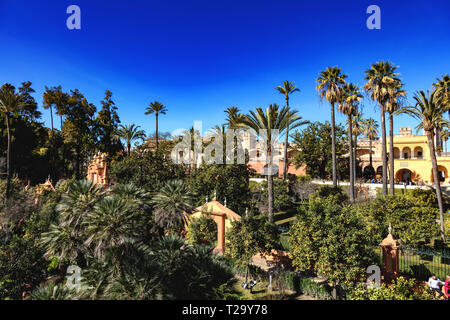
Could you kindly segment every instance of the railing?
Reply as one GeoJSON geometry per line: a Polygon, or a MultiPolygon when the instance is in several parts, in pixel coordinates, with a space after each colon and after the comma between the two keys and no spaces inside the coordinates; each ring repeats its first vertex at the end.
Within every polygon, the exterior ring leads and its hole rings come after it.
{"type": "Polygon", "coordinates": [[[400,250],[399,261],[399,270],[400,274],[408,277],[412,277],[421,280],[427,281],[432,274],[436,274],[436,276],[442,280],[448,275],[450,275],[450,250],[438,250],[424,247],[420,248],[415,248],[406,246],[402,246],[400,250]]]}

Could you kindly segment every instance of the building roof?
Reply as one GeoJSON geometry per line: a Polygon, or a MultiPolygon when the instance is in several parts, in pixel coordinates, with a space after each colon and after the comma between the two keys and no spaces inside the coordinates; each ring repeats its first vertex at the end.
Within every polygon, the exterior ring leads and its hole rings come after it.
{"type": "Polygon", "coordinates": [[[212,200],[212,201],[205,203],[205,204],[194,209],[193,214],[200,212],[205,212],[215,215],[223,215],[225,214],[227,219],[232,220],[240,220],[241,216],[236,213],[222,204],[216,200],[212,200]]]}

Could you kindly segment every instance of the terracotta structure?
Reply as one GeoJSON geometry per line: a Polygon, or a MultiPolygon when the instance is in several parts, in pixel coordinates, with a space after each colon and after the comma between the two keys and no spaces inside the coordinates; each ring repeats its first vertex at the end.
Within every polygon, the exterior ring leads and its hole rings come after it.
{"type": "Polygon", "coordinates": [[[391,227],[389,227],[389,235],[379,244],[382,248],[382,273],[381,280],[385,283],[389,284],[393,280],[397,278],[399,274],[399,253],[400,245],[397,240],[395,240],[391,233],[391,227]]]}
{"type": "Polygon", "coordinates": [[[101,154],[99,153],[92,161],[89,165],[88,167],[87,180],[93,181],[94,183],[99,184],[106,186],[108,186],[110,181],[109,178],[107,163],[106,156],[105,154],[101,154]]]}
{"type": "Polygon", "coordinates": [[[215,198],[211,201],[206,203],[202,206],[195,209],[192,214],[188,215],[188,219],[200,217],[203,213],[207,213],[214,220],[217,225],[217,246],[214,251],[222,253],[225,251],[225,236],[227,231],[231,226],[231,221],[238,220],[242,218],[237,214],[219,202],[215,198]]]}

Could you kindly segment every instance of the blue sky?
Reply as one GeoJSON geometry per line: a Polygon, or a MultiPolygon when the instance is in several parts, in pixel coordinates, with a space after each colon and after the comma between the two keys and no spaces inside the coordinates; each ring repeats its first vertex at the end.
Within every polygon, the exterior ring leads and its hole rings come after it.
{"type": "MultiPolygon", "coordinates": [[[[430,89],[435,78],[450,72],[450,0],[391,0],[387,1],[363,0],[319,1],[283,0],[218,0],[110,1],[96,0],[46,1],[0,0],[0,83],[10,82],[17,85],[26,80],[32,80],[37,99],[41,105],[44,86],[62,85],[64,90],[77,88],[98,107],[106,89],[112,90],[122,123],[137,123],[149,133],[155,130],[154,117],[143,115],[150,101],[159,100],[169,107],[167,115],[160,117],[160,131],[166,131],[193,126],[195,120],[202,120],[204,130],[224,121],[224,108],[237,105],[244,113],[258,105],[264,107],[271,103],[284,104],[284,98],[273,89],[284,80],[293,81],[302,90],[291,97],[291,105],[299,110],[304,119],[315,121],[329,120],[330,106],[326,103],[319,104],[315,87],[315,80],[319,72],[329,66],[339,66],[349,76],[349,80],[363,86],[364,70],[376,61],[388,59],[398,66],[410,99],[414,91],[430,89]],[[76,3],[81,9],[81,30],[67,30],[66,25],[66,7],[76,3]],[[381,7],[381,30],[366,29],[367,7],[373,3],[381,7]]],[[[373,103],[366,98],[363,102],[363,114],[379,120],[380,115],[373,103]]],[[[412,119],[402,116],[395,121],[395,132],[400,126],[415,125],[412,119]]],[[[44,111],[43,120],[49,125],[49,111],[44,111]]],[[[337,121],[345,121],[344,117],[339,114],[337,121]]]]}

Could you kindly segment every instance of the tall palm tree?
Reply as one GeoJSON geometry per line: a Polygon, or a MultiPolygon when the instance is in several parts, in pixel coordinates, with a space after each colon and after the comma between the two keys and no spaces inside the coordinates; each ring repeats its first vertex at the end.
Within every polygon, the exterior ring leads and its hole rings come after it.
{"type": "Polygon", "coordinates": [[[316,80],[317,84],[316,88],[319,95],[319,99],[321,102],[324,98],[329,102],[331,106],[331,119],[332,141],[332,167],[333,187],[337,187],[337,171],[336,148],[335,125],[335,110],[334,105],[340,101],[340,97],[342,93],[342,87],[345,83],[345,79],[347,75],[341,73],[341,69],[337,67],[327,67],[326,70],[320,72],[319,76],[316,80]]]}
{"type": "Polygon", "coordinates": [[[5,202],[8,200],[10,191],[11,183],[11,126],[10,122],[11,116],[14,112],[18,112],[22,109],[27,107],[29,104],[25,103],[22,95],[15,92],[15,88],[9,84],[4,84],[0,89],[0,112],[4,114],[6,122],[7,134],[7,161],[6,168],[7,182],[5,198],[5,202]]]}
{"type": "Polygon", "coordinates": [[[450,131],[446,129],[445,129],[441,131],[441,135],[442,139],[445,143],[445,153],[447,153],[447,142],[450,137],[450,131]]]}
{"type": "Polygon", "coordinates": [[[157,192],[156,192],[150,202],[156,207],[155,214],[155,221],[162,227],[168,228],[181,226],[188,221],[184,213],[190,213],[194,207],[194,197],[182,180],[173,180],[168,182],[157,192]]]}
{"type": "Polygon", "coordinates": [[[156,149],[158,149],[159,138],[158,133],[158,118],[160,114],[165,115],[167,111],[167,107],[158,101],[155,101],[150,103],[148,108],[147,106],[146,110],[145,115],[153,114],[154,113],[155,114],[156,124],[156,149]]]}
{"type": "Polygon", "coordinates": [[[387,161],[386,138],[386,131],[385,120],[386,104],[389,100],[389,88],[393,86],[391,85],[400,79],[396,78],[399,74],[395,72],[398,67],[395,66],[387,61],[382,61],[372,64],[370,69],[365,70],[365,76],[364,80],[368,80],[364,86],[364,89],[373,101],[377,102],[380,106],[381,116],[382,142],[382,163],[383,195],[387,195],[387,161]]]}
{"type": "Polygon", "coordinates": [[[389,175],[390,195],[394,196],[394,159],[393,122],[393,117],[396,112],[402,107],[404,100],[403,98],[406,96],[406,91],[402,89],[403,85],[400,81],[396,81],[392,83],[392,85],[388,86],[389,94],[388,100],[386,104],[386,110],[389,114],[389,135],[390,139],[389,162],[389,175]]]}
{"type": "Polygon", "coordinates": [[[354,165],[355,167],[353,148],[353,131],[352,126],[353,122],[352,117],[357,111],[359,102],[363,97],[361,93],[359,87],[352,83],[348,83],[343,86],[343,90],[340,101],[339,100],[338,110],[347,116],[349,148],[349,159],[350,181],[350,200],[352,203],[355,199],[355,174],[354,165]]]}
{"type": "Polygon", "coordinates": [[[116,133],[116,137],[125,141],[127,150],[127,155],[130,155],[132,141],[133,142],[137,140],[144,140],[145,136],[145,134],[144,130],[139,130],[140,126],[136,126],[135,124],[130,124],[132,125],[120,125],[116,133]]]}
{"type": "Polygon", "coordinates": [[[237,107],[233,106],[226,109],[225,112],[227,116],[226,120],[226,124],[229,129],[235,129],[239,128],[235,125],[238,123],[242,120],[244,116],[237,107]]]}
{"type": "Polygon", "coordinates": [[[250,111],[249,115],[246,116],[237,123],[238,126],[252,130],[255,135],[265,135],[264,139],[262,139],[268,161],[267,165],[268,169],[268,212],[269,222],[273,223],[273,159],[274,155],[273,152],[274,144],[277,143],[279,137],[276,134],[275,130],[278,130],[279,134],[282,134],[285,129],[289,126],[293,129],[302,125],[309,123],[309,121],[303,121],[299,115],[297,110],[288,111],[286,107],[281,108],[281,110],[277,104],[271,104],[264,110],[258,107],[255,111],[250,111]]]}
{"type": "MultiPolygon", "coordinates": [[[[289,96],[295,92],[299,92],[301,90],[295,86],[294,83],[287,80],[283,82],[282,86],[278,86],[275,88],[279,93],[284,95],[285,96],[286,104],[287,111],[289,112],[289,96]]],[[[285,141],[284,150],[283,155],[284,153],[283,166],[283,178],[284,182],[286,180],[287,172],[288,161],[287,156],[288,145],[289,129],[289,124],[288,124],[285,131],[285,141]]]]}
{"type": "Polygon", "coordinates": [[[356,160],[357,148],[358,138],[359,136],[362,132],[362,128],[364,120],[362,116],[362,112],[356,111],[353,116],[352,121],[353,125],[352,123],[353,143],[353,151],[352,149],[353,155],[353,169],[355,180],[356,181],[357,176],[357,172],[356,167],[357,169],[356,160]]]}
{"type": "Polygon", "coordinates": [[[373,174],[375,173],[373,168],[372,159],[372,144],[375,139],[379,133],[379,126],[375,119],[371,118],[364,120],[363,131],[363,135],[364,133],[365,137],[369,139],[369,165],[371,169],[373,174]]]}
{"type": "Polygon", "coordinates": [[[44,109],[50,109],[51,121],[51,129],[52,133],[54,129],[53,122],[53,105],[55,104],[54,101],[54,96],[53,92],[55,88],[48,88],[46,85],[45,87],[45,91],[43,95],[43,105],[44,109]]]}
{"type": "Polygon", "coordinates": [[[432,85],[437,89],[439,93],[442,97],[443,98],[443,102],[447,110],[449,115],[449,120],[450,118],[450,77],[447,73],[447,75],[442,76],[442,79],[436,78],[437,82],[432,85]]]}
{"type": "Polygon", "coordinates": [[[445,243],[444,212],[442,194],[440,186],[434,139],[435,129],[438,128],[448,127],[450,123],[449,121],[443,119],[442,115],[446,110],[442,97],[436,89],[430,94],[426,95],[423,91],[416,92],[414,98],[416,102],[414,106],[408,106],[401,109],[398,113],[405,113],[415,118],[421,122],[417,127],[417,130],[422,129],[425,131],[427,138],[430,151],[430,156],[432,163],[432,170],[440,214],[440,222],[441,238],[445,243]]]}

